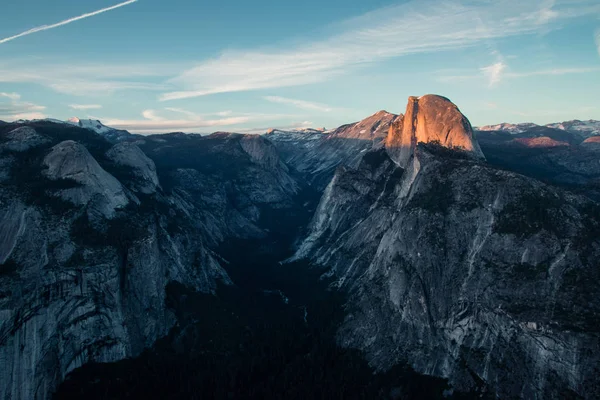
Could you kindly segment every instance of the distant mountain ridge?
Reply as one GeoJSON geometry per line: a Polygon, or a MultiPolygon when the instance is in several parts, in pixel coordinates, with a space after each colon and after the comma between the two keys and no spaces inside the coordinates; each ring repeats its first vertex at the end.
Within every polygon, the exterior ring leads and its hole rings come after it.
{"type": "Polygon", "coordinates": [[[492,125],[487,125],[475,128],[475,130],[488,132],[491,131],[498,131],[507,132],[513,134],[517,134],[525,132],[533,128],[542,127],[557,129],[580,135],[585,139],[594,136],[600,135],[600,121],[596,120],[589,120],[585,121],[577,120],[572,120],[568,121],[551,123],[544,125],[540,125],[533,123],[521,123],[515,124],[507,123],[503,123],[492,125]]]}
{"type": "MultiPolygon", "coordinates": [[[[600,120],[576,120],[551,123],[543,125],[539,125],[534,123],[511,123],[507,122],[473,127],[473,131],[488,132],[506,132],[512,134],[518,134],[526,132],[536,128],[550,128],[560,130],[579,135],[584,140],[591,137],[600,136],[600,120]]],[[[263,133],[278,141],[289,141],[297,139],[315,139],[324,134],[330,134],[335,132],[341,128],[351,124],[347,124],[334,129],[327,130],[324,128],[308,128],[290,129],[270,128],[263,133]]],[[[34,122],[45,121],[56,123],[73,125],[105,135],[114,132],[129,132],[105,125],[99,119],[81,119],[77,117],[71,117],[67,121],[51,118],[27,120],[20,119],[13,122],[15,124],[21,124],[34,122]]],[[[372,115],[375,116],[381,113],[392,114],[382,110],[372,115]]],[[[0,124],[8,124],[11,122],[0,121],[0,124]]]]}
{"type": "Polygon", "coordinates": [[[292,131],[271,130],[264,136],[275,144],[285,162],[301,174],[315,187],[324,188],[329,182],[338,166],[345,166],[354,167],[358,166],[364,152],[383,145],[391,125],[400,116],[388,112],[383,109],[358,122],[343,125],[334,130],[326,131],[308,129],[292,131]]]}
{"type": "Polygon", "coordinates": [[[116,129],[108,127],[103,124],[98,120],[90,119],[84,119],[82,120],[76,117],[72,117],[65,122],[87,129],[91,130],[97,133],[103,134],[116,129]]]}
{"type": "MultiPolygon", "coordinates": [[[[72,117],[65,121],[53,118],[36,119],[28,120],[20,119],[11,123],[20,125],[43,122],[47,122],[69,126],[73,126],[89,130],[105,137],[111,141],[120,141],[131,135],[128,131],[114,128],[104,125],[100,120],[94,119],[80,119],[77,117],[72,117]]],[[[4,124],[10,124],[9,122],[4,124]]]]}

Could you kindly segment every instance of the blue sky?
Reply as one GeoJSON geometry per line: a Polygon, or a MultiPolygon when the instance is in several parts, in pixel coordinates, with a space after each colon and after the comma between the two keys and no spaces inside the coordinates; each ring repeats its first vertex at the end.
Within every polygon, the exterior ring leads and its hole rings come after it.
{"type": "Polygon", "coordinates": [[[330,128],[361,119],[381,109],[402,113],[408,96],[435,92],[453,100],[476,126],[508,121],[546,123],[574,119],[600,119],[600,3],[596,0],[412,0],[408,1],[308,0],[297,2],[266,0],[225,0],[218,2],[183,0],[18,0],[3,4],[3,22],[0,26],[0,120],[39,118],[100,118],[105,124],[137,132],[209,132],[222,130],[258,133],[270,127],[288,128],[309,126],[330,128]]]}

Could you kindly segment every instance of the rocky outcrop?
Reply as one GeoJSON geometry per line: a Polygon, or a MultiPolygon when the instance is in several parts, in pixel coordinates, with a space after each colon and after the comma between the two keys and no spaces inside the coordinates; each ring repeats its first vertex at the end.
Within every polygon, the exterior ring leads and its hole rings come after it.
{"type": "MultiPolygon", "coordinates": [[[[298,182],[289,174],[288,168],[277,154],[273,144],[261,136],[219,132],[208,136],[190,135],[162,135],[167,139],[167,143],[148,141],[142,148],[155,162],[159,168],[164,167],[164,173],[177,182],[183,182],[191,188],[186,194],[194,196],[188,200],[196,203],[198,208],[213,207],[216,203],[209,201],[213,205],[208,205],[205,201],[214,194],[218,193],[220,198],[225,201],[224,206],[214,212],[231,215],[234,221],[231,226],[237,226],[243,222],[238,219],[240,215],[253,224],[259,221],[264,207],[278,209],[292,206],[292,198],[299,190],[298,182]],[[189,179],[192,174],[195,178],[189,179]]],[[[244,232],[239,233],[244,236],[244,232]]]]}
{"type": "MultiPolygon", "coordinates": [[[[259,165],[272,173],[277,181],[277,185],[287,194],[294,194],[298,189],[298,185],[295,180],[290,177],[289,170],[287,166],[280,157],[276,147],[271,142],[267,140],[261,135],[242,135],[240,139],[240,144],[242,148],[250,157],[251,161],[255,164],[259,165]]],[[[265,198],[265,193],[271,191],[267,189],[260,194],[256,193],[253,200],[258,201],[265,198]]],[[[274,202],[280,201],[280,199],[274,198],[274,202]]]]}
{"type": "Polygon", "coordinates": [[[594,136],[582,142],[582,138],[578,133],[559,129],[536,126],[516,134],[512,134],[501,131],[483,131],[477,132],[477,139],[489,163],[496,166],[523,174],[588,195],[596,200],[600,199],[600,165],[595,147],[592,142],[594,136]]]}
{"type": "Polygon", "coordinates": [[[600,121],[594,120],[580,121],[582,120],[573,120],[569,121],[565,121],[560,123],[554,123],[546,125],[547,127],[552,128],[563,130],[571,133],[579,135],[584,138],[594,137],[595,136],[600,135],[600,121]]]}
{"type": "MultiPolygon", "coordinates": [[[[46,399],[71,370],[91,361],[110,362],[137,355],[167,333],[176,321],[174,315],[166,306],[165,286],[171,281],[180,282],[196,290],[208,292],[215,289],[217,281],[231,282],[206,245],[203,237],[193,230],[185,219],[178,222],[180,229],[175,232],[171,227],[177,218],[175,211],[170,214],[160,210],[168,210],[168,202],[155,197],[155,208],[147,206],[130,208],[121,183],[101,166],[83,144],[68,139],[50,147],[55,138],[48,135],[41,144],[31,129],[20,128],[27,133],[28,141],[13,151],[12,160],[6,171],[8,178],[0,191],[0,366],[0,399],[46,399]]],[[[135,176],[135,165],[128,168],[127,176],[135,176]]]]}
{"type": "Polygon", "coordinates": [[[35,147],[41,146],[50,142],[49,139],[39,134],[32,127],[24,126],[14,129],[6,134],[3,139],[5,140],[0,146],[0,150],[15,152],[23,152],[35,147]]]}
{"type": "Polygon", "coordinates": [[[158,177],[156,171],[156,167],[153,161],[145,155],[145,154],[138,146],[131,142],[121,142],[110,149],[106,154],[109,159],[118,165],[131,168],[135,176],[131,180],[131,189],[146,194],[150,194],[155,193],[160,186],[158,177]]]}
{"type": "Polygon", "coordinates": [[[108,140],[112,142],[117,142],[130,139],[132,135],[128,131],[117,129],[103,125],[101,121],[92,119],[80,119],[76,117],[73,117],[64,122],[56,120],[52,120],[52,122],[63,124],[67,124],[76,126],[96,133],[100,135],[108,140]]]}
{"type": "Polygon", "coordinates": [[[498,131],[507,132],[511,134],[516,134],[524,132],[532,128],[539,126],[539,125],[532,123],[522,123],[518,124],[504,123],[500,123],[502,124],[490,125],[482,126],[475,128],[478,131],[491,132],[498,131]]]}
{"type": "Polygon", "coordinates": [[[409,97],[407,108],[403,118],[396,120],[391,127],[385,143],[388,152],[394,161],[403,168],[407,166],[417,144],[435,142],[445,147],[454,148],[466,151],[476,158],[484,158],[478,143],[474,140],[472,127],[469,121],[451,101],[446,98],[435,95],[426,95],[421,97],[409,97]]]}
{"type": "Polygon", "coordinates": [[[592,136],[584,141],[581,146],[585,146],[587,148],[591,149],[600,150],[600,136],[592,136]]]}
{"type": "Polygon", "coordinates": [[[24,228],[24,208],[22,204],[17,202],[10,204],[4,211],[4,212],[0,218],[0,264],[4,264],[12,252],[18,239],[22,235],[24,228]]]}
{"type": "MultiPolygon", "coordinates": [[[[177,320],[167,301],[167,286],[174,281],[196,292],[213,293],[219,283],[233,283],[222,266],[226,260],[216,252],[219,244],[228,239],[242,237],[260,237],[267,234],[260,219],[263,212],[289,207],[298,187],[280,160],[273,158],[273,146],[263,138],[259,144],[241,145],[241,135],[205,137],[186,135],[167,135],[138,142],[113,145],[98,134],[82,129],[40,121],[44,142],[28,128],[26,146],[2,150],[0,154],[5,178],[0,189],[0,375],[0,399],[47,399],[70,371],[90,362],[111,362],[138,355],[168,333],[177,320]]],[[[12,136],[0,131],[0,144],[10,143],[12,136]]]]}
{"type": "Polygon", "coordinates": [[[600,337],[598,326],[600,311],[597,259],[600,255],[600,209],[596,203],[524,176],[490,167],[483,160],[465,119],[446,99],[428,96],[434,104],[443,104],[442,112],[427,112],[419,119],[421,99],[412,98],[400,132],[398,124],[390,130],[390,136],[402,134],[405,126],[410,135],[388,138],[386,148],[366,153],[358,169],[340,168],[323,195],[308,236],[293,259],[309,259],[336,281],[335,286],[349,294],[346,319],[338,332],[339,344],[362,350],[372,366],[383,371],[401,362],[409,362],[418,372],[448,378],[455,388],[466,391],[482,386],[499,398],[563,398],[567,396],[597,397],[600,393],[598,374],[600,337]],[[413,141],[403,141],[412,135],[413,141]]]}
{"type": "Polygon", "coordinates": [[[94,200],[98,210],[108,217],[112,216],[117,208],[121,208],[127,205],[128,201],[121,184],[117,179],[105,171],[83,145],[72,140],[68,140],[60,143],[53,147],[50,153],[45,157],[43,162],[47,169],[43,173],[48,179],[56,181],[71,181],[75,183],[75,187],[59,190],[58,196],[77,205],[85,205],[94,200]]]}
{"type": "MultiPolygon", "coordinates": [[[[275,168],[281,165],[281,161],[279,155],[275,147],[260,135],[249,135],[241,135],[240,144],[242,148],[251,158],[255,162],[268,168],[275,168]]],[[[288,169],[284,164],[283,168],[288,169]]]]}
{"type": "Polygon", "coordinates": [[[10,204],[2,212],[12,215],[11,229],[2,228],[2,249],[6,258],[1,267],[0,324],[0,396],[12,399],[46,399],[70,371],[88,362],[110,362],[137,355],[167,333],[175,322],[175,316],[166,306],[165,287],[169,281],[177,281],[201,291],[212,291],[218,279],[228,283],[229,279],[197,235],[169,233],[168,222],[164,215],[157,220],[151,216],[138,213],[115,216],[103,232],[90,227],[86,214],[72,210],[62,215],[52,215],[39,207],[10,204]]]}
{"type": "Polygon", "coordinates": [[[544,137],[526,138],[518,138],[514,140],[517,144],[527,147],[532,148],[548,148],[564,146],[569,146],[569,143],[555,140],[548,137],[542,136],[544,137]]]}

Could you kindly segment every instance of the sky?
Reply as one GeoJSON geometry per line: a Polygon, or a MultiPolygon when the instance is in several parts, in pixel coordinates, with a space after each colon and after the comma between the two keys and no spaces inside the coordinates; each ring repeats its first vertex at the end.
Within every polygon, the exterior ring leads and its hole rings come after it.
{"type": "Polygon", "coordinates": [[[8,0],[2,4],[3,22],[0,26],[0,120],[76,117],[98,119],[107,125],[140,133],[186,132],[207,133],[216,131],[263,132],[269,128],[332,128],[364,118],[382,109],[398,114],[404,112],[408,96],[434,93],[449,97],[476,126],[506,122],[533,122],[541,124],[576,119],[600,119],[600,2],[596,0],[304,0],[295,2],[275,0],[232,0],[210,1],[184,0],[8,0]]]}

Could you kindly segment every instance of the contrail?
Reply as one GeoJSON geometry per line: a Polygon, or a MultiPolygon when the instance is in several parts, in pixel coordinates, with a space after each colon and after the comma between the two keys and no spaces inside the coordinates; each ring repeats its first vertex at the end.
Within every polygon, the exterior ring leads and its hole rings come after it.
{"type": "Polygon", "coordinates": [[[44,25],[37,27],[31,29],[13,36],[2,39],[0,39],[0,44],[2,44],[24,36],[29,35],[34,33],[51,29],[65,25],[83,19],[97,15],[138,1],[139,0],[129,0],[122,3],[113,6],[88,13],[75,17],[64,20],[55,24],[49,25],[44,25]]]}

